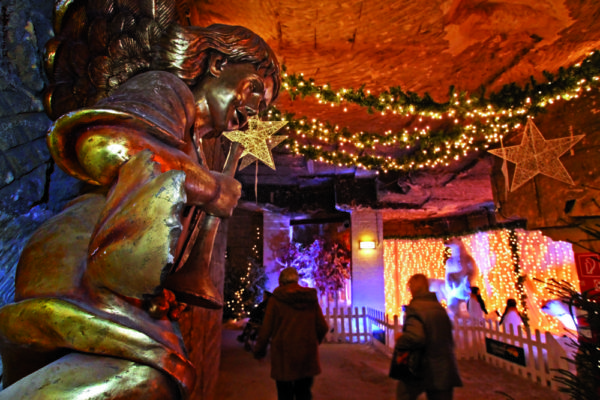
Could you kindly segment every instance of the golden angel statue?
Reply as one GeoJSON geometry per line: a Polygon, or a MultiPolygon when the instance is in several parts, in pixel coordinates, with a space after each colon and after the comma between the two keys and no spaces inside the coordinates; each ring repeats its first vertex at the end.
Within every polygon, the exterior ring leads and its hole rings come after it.
{"type": "Polygon", "coordinates": [[[47,44],[47,67],[50,83],[44,105],[54,122],[46,139],[55,162],[69,174],[90,184],[90,190],[76,199],[34,233],[23,252],[17,268],[15,302],[0,309],[0,349],[4,370],[1,398],[55,399],[187,399],[194,382],[194,370],[174,321],[186,304],[215,308],[222,306],[220,295],[205,276],[214,238],[215,221],[230,216],[241,194],[240,184],[232,176],[242,149],[232,146],[224,173],[207,169],[201,139],[215,137],[226,131],[239,130],[276,98],[280,84],[280,67],[272,50],[259,36],[240,26],[214,25],[207,27],[183,26],[174,0],[60,0],[55,3],[55,38],[47,44]]]}

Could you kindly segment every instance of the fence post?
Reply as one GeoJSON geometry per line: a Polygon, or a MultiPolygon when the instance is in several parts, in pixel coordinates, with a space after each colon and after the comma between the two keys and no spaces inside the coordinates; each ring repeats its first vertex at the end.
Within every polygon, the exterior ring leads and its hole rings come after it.
{"type": "Polygon", "coordinates": [[[567,360],[566,361],[567,356],[565,350],[549,332],[546,332],[546,342],[548,349],[548,353],[547,357],[548,361],[548,366],[550,373],[550,385],[553,390],[558,390],[561,385],[553,379],[557,376],[560,375],[558,370],[569,371],[569,364],[567,360]]]}
{"type": "Polygon", "coordinates": [[[354,343],[354,333],[355,331],[353,327],[353,323],[355,318],[355,314],[352,311],[352,307],[348,307],[348,325],[349,329],[348,336],[349,334],[347,342],[354,343]]]}
{"type": "Polygon", "coordinates": [[[330,311],[329,307],[327,307],[323,310],[325,310],[325,319],[329,326],[328,329],[327,333],[326,333],[324,341],[326,342],[330,342],[331,340],[331,324],[330,311]]]}
{"type": "Polygon", "coordinates": [[[393,350],[395,346],[395,339],[397,334],[400,330],[399,326],[399,318],[397,315],[393,315],[393,324],[392,328],[391,337],[388,343],[387,344],[388,347],[393,350]]]}
{"type": "Polygon", "coordinates": [[[390,340],[391,342],[390,333],[390,319],[388,314],[387,313],[383,316],[385,339],[385,346],[390,347],[390,340]]]}
{"type": "Polygon", "coordinates": [[[346,308],[346,312],[345,313],[344,308],[341,308],[340,311],[341,331],[341,336],[338,340],[338,341],[345,342],[347,341],[346,328],[346,322],[348,310],[346,308]]]}
{"type": "Polygon", "coordinates": [[[359,327],[360,315],[358,309],[358,307],[354,307],[353,320],[353,337],[355,337],[355,340],[353,339],[352,343],[360,343],[360,331],[359,327]]]}
{"type": "Polygon", "coordinates": [[[362,337],[364,342],[367,343],[371,343],[370,337],[368,334],[367,329],[368,331],[367,324],[367,318],[366,309],[363,305],[362,310],[362,318],[361,316],[362,324],[362,331],[363,335],[362,337]]]}
{"type": "MultiPolygon", "coordinates": [[[[372,325],[369,317],[367,317],[366,322],[367,326],[366,327],[369,337],[369,341],[371,341],[373,340],[372,333],[372,325]]],[[[367,312],[368,314],[369,310],[367,307],[367,312]]]]}
{"type": "Polygon", "coordinates": [[[333,341],[336,342],[339,340],[339,333],[338,314],[338,310],[339,309],[335,308],[333,310],[333,322],[334,328],[332,338],[333,341]]]}

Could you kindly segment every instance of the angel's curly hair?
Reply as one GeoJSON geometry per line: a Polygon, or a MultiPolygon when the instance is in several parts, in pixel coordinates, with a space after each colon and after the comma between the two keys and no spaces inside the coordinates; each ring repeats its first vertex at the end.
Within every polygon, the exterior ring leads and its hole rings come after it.
{"type": "Polygon", "coordinates": [[[245,27],[220,24],[215,24],[208,27],[184,26],[173,24],[163,36],[154,50],[153,64],[152,69],[163,70],[174,74],[184,81],[188,86],[192,86],[207,72],[209,56],[215,53],[221,53],[229,62],[240,63],[247,62],[253,64],[256,68],[264,71],[265,75],[272,77],[275,85],[274,90],[274,100],[277,96],[281,84],[280,71],[280,66],[273,51],[261,37],[245,27]]]}

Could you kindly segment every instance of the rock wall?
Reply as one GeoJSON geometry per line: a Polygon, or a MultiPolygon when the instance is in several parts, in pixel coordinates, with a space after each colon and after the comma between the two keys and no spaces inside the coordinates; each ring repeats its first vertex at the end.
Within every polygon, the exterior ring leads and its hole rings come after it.
{"type": "Polygon", "coordinates": [[[25,243],[36,228],[58,210],[78,192],[79,184],[54,166],[45,143],[45,134],[51,122],[44,112],[42,101],[43,91],[47,82],[43,70],[44,45],[53,36],[51,25],[53,2],[41,0],[1,0],[0,5],[1,30],[0,43],[0,253],[0,305],[12,301],[14,293],[14,274],[19,255],[25,243]]]}

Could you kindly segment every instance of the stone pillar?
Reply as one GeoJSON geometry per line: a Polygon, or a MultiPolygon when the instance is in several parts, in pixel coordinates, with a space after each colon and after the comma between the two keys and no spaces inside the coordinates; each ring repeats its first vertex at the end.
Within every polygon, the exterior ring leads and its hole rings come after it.
{"type": "Polygon", "coordinates": [[[290,240],[290,217],[280,214],[265,212],[263,215],[263,262],[266,268],[266,273],[268,277],[268,281],[265,288],[270,291],[274,290],[278,285],[278,279],[280,267],[276,261],[277,251],[282,247],[287,245],[290,240]]]}
{"type": "Polygon", "coordinates": [[[352,257],[352,306],[357,307],[369,307],[381,311],[385,311],[383,248],[383,229],[382,216],[378,211],[368,210],[351,211],[351,223],[352,235],[351,239],[352,257]],[[359,249],[359,241],[375,241],[375,249],[359,249]]]}

